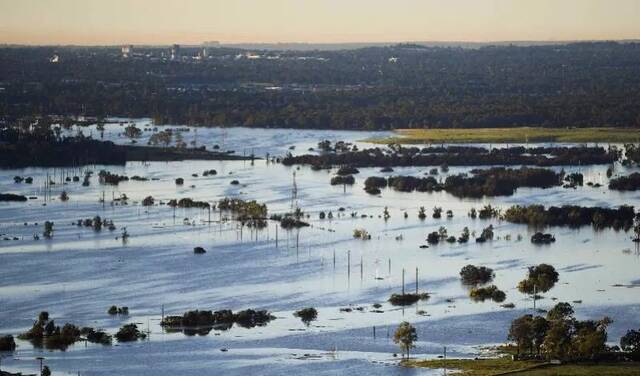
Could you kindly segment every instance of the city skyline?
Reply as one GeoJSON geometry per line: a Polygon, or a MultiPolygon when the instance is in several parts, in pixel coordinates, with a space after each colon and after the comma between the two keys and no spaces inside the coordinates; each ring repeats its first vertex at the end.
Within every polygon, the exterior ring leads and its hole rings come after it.
{"type": "Polygon", "coordinates": [[[242,43],[387,43],[416,41],[451,42],[558,41],[639,39],[640,0],[618,0],[614,6],[603,0],[522,1],[514,0],[454,0],[446,3],[434,0],[400,0],[392,3],[380,0],[338,2],[334,0],[276,0],[272,1],[240,0],[232,2],[193,0],[184,2],[139,0],[131,1],[118,0],[107,3],[93,0],[27,0],[19,2],[0,0],[0,43],[34,45],[112,45],[131,44],[138,45],[199,44],[211,40],[229,44],[242,43]]]}

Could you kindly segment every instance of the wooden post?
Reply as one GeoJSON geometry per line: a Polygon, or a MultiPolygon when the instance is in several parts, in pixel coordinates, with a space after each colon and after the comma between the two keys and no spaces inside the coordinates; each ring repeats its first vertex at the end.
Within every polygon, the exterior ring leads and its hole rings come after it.
{"type": "Polygon", "coordinates": [[[415,288],[415,292],[417,296],[418,293],[418,269],[416,266],[416,273],[415,288]]]}
{"type": "Polygon", "coordinates": [[[336,257],[335,248],[333,251],[333,268],[335,271],[336,263],[336,257]]]}
{"type": "Polygon", "coordinates": [[[275,236],[276,248],[278,248],[278,224],[276,221],[275,226],[275,236]]]}
{"type": "Polygon", "coordinates": [[[350,277],[350,250],[348,250],[348,274],[350,277]]]}
{"type": "Polygon", "coordinates": [[[363,279],[363,256],[361,256],[360,270],[361,274],[360,272],[361,276],[361,282],[363,279]]]}
{"type": "Polygon", "coordinates": [[[389,258],[388,261],[388,274],[390,277],[391,273],[391,258],[389,258]]]}
{"type": "Polygon", "coordinates": [[[376,339],[376,328],[374,324],[373,329],[373,338],[376,339]]]}
{"type": "Polygon", "coordinates": [[[402,295],[405,295],[405,270],[403,267],[402,272],[402,295]]]}

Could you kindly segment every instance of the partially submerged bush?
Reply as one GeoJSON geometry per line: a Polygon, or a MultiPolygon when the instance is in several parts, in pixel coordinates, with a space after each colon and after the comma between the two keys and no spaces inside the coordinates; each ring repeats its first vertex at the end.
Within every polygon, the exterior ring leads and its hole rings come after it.
{"type": "Polygon", "coordinates": [[[305,308],[294,312],[294,316],[298,317],[308,326],[311,321],[316,320],[318,313],[316,309],[312,307],[308,308],[305,308]]]}
{"type": "Polygon", "coordinates": [[[142,204],[144,206],[150,206],[154,205],[155,200],[154,199],[152,196],[148,196],[143,199],[142,204]]]}
{"type": "Polygon", "coordinates": [[[344,176],[351,175],[359,173],[359,171],[357,168],[349,166],[343,166],[341,167],[340,167],[336,173],[336,174],[340,176],[344,176]]]}
{"type": "Polygon", "coordinates": [[[371,238],[371,234],[369,234],[367,230],[363,229],[354,229],[353,232],[353,237],[357,239],[366,240],[370,240],[371,238]]]}
{"type": "Polygon", "coordinates": [[[332,177],[330,183],[332,185],[351,185],[355,184],[355,179],[352,175],[340,176],[342,175],[339,175],[332,177]]]}
{"type": "Polygon", "coordinates": [[[136,341],[139,339],[146,339],[146,334],[142,332],[138,329],[136,324],[132,323],[131,324],[127,324],[121,327],[117,333],[116,332],[115,338],[120,342],[129,342],[136,341]]]}
{"type": "Polygon", "coordinates": [[[469,295],[472,300],[477,301],[484,301],[490,299],[495,302],[499,303],[503,302],[506,298],[506,294],[502,291],[498,289],[496,285],[492,285],[487,287],[477,287],[471,289],[469,295]]]}
{"type": "Polygon", "coordinates": [[[528,294],[532,294],[535,292],[541,292],[543,293],[548,291],[559,281],[559,274],[552,265],[544,264],[540,264],[536,266],[529,267],[527,279],[521,281],[518,285],[518,290],[523,293],[528,294]]]}
{"type": "Polygon", "coordinates": [[[85,327],[80,330],[81,335],[85,336],[86,340],[90,342],[105,345],[111,345],[112,341],[112,336],[108,334],[101,330],[96,330],[93,328],[85,327]]]}
{"type": "Polygon", "coordinates": [[[404,306],[413,304],[420,300],[426,300],[430,297],[428,293],[420,293],[416,294],[412,293],[407,293],[403,294],[392,294],[390,298],[389,297],[389,302],[393,305],[400,306],[404,306]]]}
{"type": "Polygon", "coordinates": [[[206,252],[206,251],[203,247],[197,246],[199,247],[194,247],[193,252],[194,250],[194,254],[205,254],[206,252]]]}
{"type": "Polygon", "coordinates": [[[536,232],[531,238],[531,242],[534,244],[549,244],[553,242],[555,242],[555,238],[552,234],[546,233],[536,232]]]}
{"type": "Polygon", "coordinates": [[[463,284],[468,285],[478,285],[487,283],[492,281],[495,276],[495,274],[492,269],[487,267],[483,266],[478,267],[474,265],[466,265],[461,269],[460,273],[461,279],[463,284]]]}

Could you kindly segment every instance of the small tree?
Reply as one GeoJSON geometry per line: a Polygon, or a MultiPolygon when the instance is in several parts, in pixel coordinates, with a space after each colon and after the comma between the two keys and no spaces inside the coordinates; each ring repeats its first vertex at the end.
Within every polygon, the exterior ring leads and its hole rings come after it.
{"type": "Polygon", "coordinates": [[[48,366],[44,366],[41,373],[41,376],[51,376],[51,372],[48,366]]]}
{"type": "Polygon", "coordinates": [[[413,327],[410,323],[406,322],[402,322],[397,329],[394,335],[394,343],[398,344],[404,357],[405,352],[408,359],[411,348],[415,348],[415,343],[418,339],[415,327],[413,327]]]}
{"type": "Polygon", "coordinates": [[[620,346],[624,351],[629,353],[634,360],[640,359],[640,330],[629,330],[620,340],[620,346]]]}

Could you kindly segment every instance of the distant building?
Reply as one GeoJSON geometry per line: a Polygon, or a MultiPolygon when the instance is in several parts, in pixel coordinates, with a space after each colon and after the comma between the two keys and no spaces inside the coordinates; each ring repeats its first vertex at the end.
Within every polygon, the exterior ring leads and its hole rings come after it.
{"type": "Polygon", "coordinates": [[[180,46],[179,44],[174,44],[171,49],[171,60],[176,60],[180,59],[181,55],[180,46]]]}
{"type": "Polygon", "coordinates": [[[133,46],[131,45],[124,45],[123,47],[122,45],[121,52],[122,58],[129,58],[133,53],[133,46]]]}

